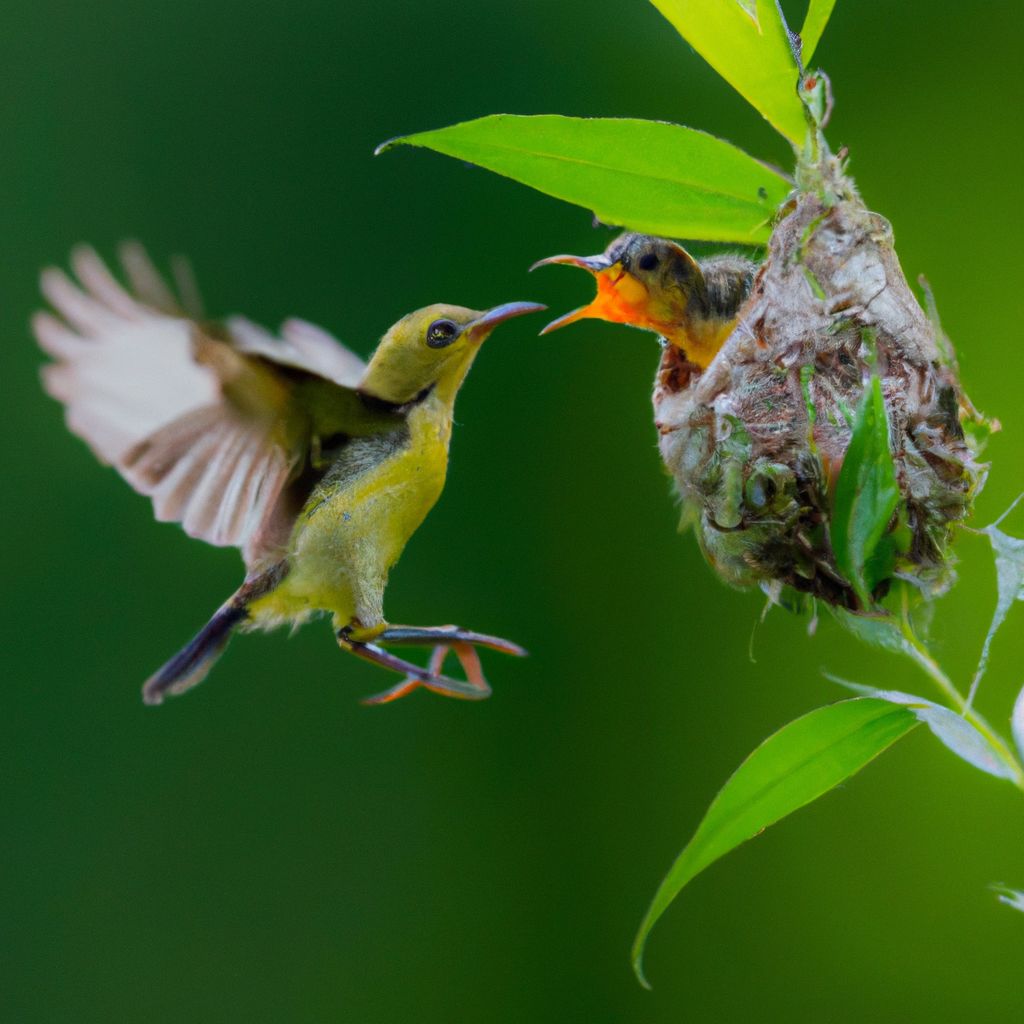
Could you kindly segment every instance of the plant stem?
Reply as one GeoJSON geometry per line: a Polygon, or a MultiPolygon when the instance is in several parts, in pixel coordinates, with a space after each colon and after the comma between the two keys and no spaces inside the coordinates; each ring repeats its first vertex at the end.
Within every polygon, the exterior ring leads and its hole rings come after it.
{"type": "Polygon", "coordinates": [[[1013,774],[1012,782],[1024,792],[1024,769],[1009,746],[980,714],[970,707],[967,700],[917,637],[904,615],[901,622],[901,631],[912,658],[970,724],[982,734],[1013,774]]]}

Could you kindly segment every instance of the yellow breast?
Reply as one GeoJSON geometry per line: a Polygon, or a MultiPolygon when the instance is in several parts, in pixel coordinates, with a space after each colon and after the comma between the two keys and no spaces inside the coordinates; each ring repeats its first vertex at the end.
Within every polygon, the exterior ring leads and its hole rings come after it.
{"type": "Polygon", "coordinates": [[[674,325],[664,332],[665,338],[684,352],[687,360],[706,370],[737,324],[735,317],[727,320],[715,319],[707,319],[696,322],[686,322],[680,325],[674,325]]]}
{"type": "Polygon", "coordinates": [[[348,621],[366,595],[380,591],[408,541],[440,496],[445,481],[451,428],[450,409],[441,408],[429,398],[408,414],[408,433],[388,439],[360,440],[371,456],[374,441],[393,447],[374,463],[369,455],[367,468],[333,476],[330,470],[299,515],[290,542],[289,571],[279,587],[251,608],[259,618],[296,619],[321,609],[333,613],[340,621],[348,621]]]}

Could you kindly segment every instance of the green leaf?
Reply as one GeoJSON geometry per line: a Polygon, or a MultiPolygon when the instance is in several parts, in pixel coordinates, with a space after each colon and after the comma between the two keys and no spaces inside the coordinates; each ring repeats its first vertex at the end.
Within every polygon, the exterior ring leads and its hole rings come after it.
{"type": "Polygon", "coordinates": [[[692,839],[682,851],[658,889],[639,930],[633,949],[634,971],[646,987],[642,964],[644,945],[653,925],[688,882],[719,858],[779,820],[822,795],[850,777],[917,724],[917,717],[909,710],[879,699],[855,698],[814,710],[789,724],[767,739],[744,761],[715,798],[692,839]]]}
{"type": "Polygon", "coordinates": [[[863,642],[887,651],[904,654],[911,658],[915,657],[913,649],[902,632],[900,621],[890,614],[876,613],[865,615],[852,612],[840,607],[826,606],[829,611],[840,625],[863,642]]]}
{"type": "Polygon", "coordinates": [[[826,673],[826,678],[868,697],[872,697],[908,708],[948,749],[972,766],[994,777],[1016,781],[1017,777],[1016,767],[1008,763],[983,734],[962,716],[949,708],[924,698],[898,691],[883,690],[857,684],[826,673]]]}
{"type": "Polygon", "coordinates": [[[1011,729],[1014,741],[1021,758],[1024,760],[1024,688],[1022,688],[1015,702],[1011,718],[1011,729]]]}
{"type": "Polygon", "coordinates": [[[1008,887],[1002,884],[994,884],[989,887],[997,894],[998,901],[1019,911],[1024,912],[1024,891],[1016,890],[1008,887]]]}
{"type": "Polygon", "coordinates": [[[831,528],[831,540],[837,566],[854,588],[865,607],[873,607],[872,592],[875,586],[891,572],[895,551],[895,540],[887,537],[888,527],[900,499],[889,442],[889,429],[884,399],[878,377],[874,376],[865,391],[856,418],[849,446],[845,455],[835,490],[831,528]]]}
{"type": "Polygon", "coordinates": [[[810,62],[834,8],[836,0],[810,0],[806,16],[800,34],[802,47],[801,56],[805,69],[810,62]]]}
{"type": "Polygon", "coordinates": [[[400,144],[424,147],[477,164],[558,198],[592,209],[603,222],[647,233],[676,237],[758,244],[768,239],[770,218],[792,188],[787,179],[730,144],[705,133],[673,124],[631,119],[565,117],[557,115],[494,115],[452,126],[393,139],[377,148],[378,153],[400,144]]]}
{"type": "Polygon", "coordinates": [[[734,0],[650,0],[697,52],[786,138],[796,146],[803,145],[808,130],[803,106],[797,92],[799,74],[786,29],[774,0],[756,0],[756,17],[750,13],[751,4],[743,5],[734,0]]]}
{"type": "Polygon", "coordinates": [[[991,644],[996,633],[1005,620],[1014,602],[1024,600],[1024,540],[1010,536],[999,529],[997,524],[992,524],[981,531],[988,535],[994,553],[997,577],[997,602],[993,617],[984,641],[978,665],[971,686],[968,700],[972,701],[987,667],[991,644]]]}

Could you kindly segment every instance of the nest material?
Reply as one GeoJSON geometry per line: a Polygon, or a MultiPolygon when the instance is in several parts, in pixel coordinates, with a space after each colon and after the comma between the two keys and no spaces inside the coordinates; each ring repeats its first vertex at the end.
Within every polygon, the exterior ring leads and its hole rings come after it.
{"type": "Polygon", "coordinates": [[[851,438],[853,420],[871,374],[879,374],[888,415],[892,455],[901,501],[888,529],[904,531],[903,553],[890,577],[879,584],[873,598],[883,597],[893,575],[909,579],[928,597],[946,590],[954,578],[949,548],[953,524],[966,517],[986,475],[962,426],[976,415],[961,390],[952,349],[913,296],[898,261],[889,222],[868,210],[835,165],[831,188],[801,193],[782,214],[736,329],[702,375],[672,345],[665,348],[653,397],[662,457],[674,478],[708,560],[728,583],[739,586],[759,584],[773,594],[787,587],[854,611],[868,610],[838,569],[830,541],[829,523],[836,481],[851,438]]]}

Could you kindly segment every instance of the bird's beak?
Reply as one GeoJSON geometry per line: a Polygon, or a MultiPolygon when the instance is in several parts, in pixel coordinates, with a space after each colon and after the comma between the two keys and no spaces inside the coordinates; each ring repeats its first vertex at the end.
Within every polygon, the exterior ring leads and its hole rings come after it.
{"type": "Polygon", "coordinates": [[[468,324],[466,330],[473,341],[482,342],[496,326],[512,318],[547,309],[545,305],[529,302],[510,302],[495,307],[487,311],[475,320],[468,324]]]}
{"type": "Polygon", "coordinates": [[[592,302],[558,318],[544,327],[540,333],[543,335],[582,319],[593,318],[619,323],[639,324],[646,320],[645,309],[649,296],[646,286],[618,263],[601,254],[596,256],[584,257],[568,255],[558,255],[539,260],[530,267],[531,271],[541,266],[556,264],[580,267],[593,275],[597,283],[597,295],[592,302]]]}

